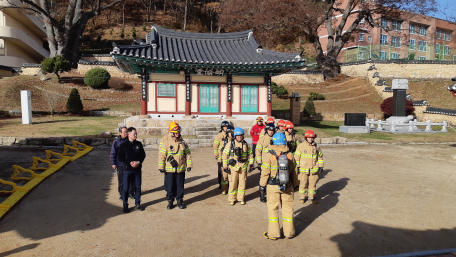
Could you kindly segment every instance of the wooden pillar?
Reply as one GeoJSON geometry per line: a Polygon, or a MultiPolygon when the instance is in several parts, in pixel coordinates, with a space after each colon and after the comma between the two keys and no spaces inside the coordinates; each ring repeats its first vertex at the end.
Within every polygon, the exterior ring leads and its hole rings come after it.
{"type": "Polygon", "coordinates": [[[147,70],[143,69],[141,71],[141,83],[142,87],[141,104],[141,115],[147,115],[147,90],[148,74],[147,70]]]}
{"type": "Polygon", "coordinates": [[[232,74],[230,73],[228,73],[227,78],[227,102],[226,115],[227,117],[231,117],[232,115],[232,74]]]}
{"type": "Polygon", "coordinates": [[[267,99],[268,97],[267,106],[267,116],[272,116],[272,101],[271,84],[271,75],[269,74],[267,74],[265,78],[265,84],[267,87],[267,99]]]}
{"type": "Polygon", "coordinates": [[[191,78],[189,73],[188,72],[185,76],[186,82],[186,95],[185,112],[185,116],[191,116],[191,83],[190,78],[191,78]]]}

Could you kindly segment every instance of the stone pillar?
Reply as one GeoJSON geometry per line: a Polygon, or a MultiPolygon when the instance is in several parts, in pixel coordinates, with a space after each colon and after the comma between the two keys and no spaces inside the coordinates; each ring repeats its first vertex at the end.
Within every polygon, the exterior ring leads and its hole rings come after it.
{"type": "Polygon", "coordinates": [[[302,97],[300,93],[297,93],[293,92],[289,98],[290,100],[290,121],[294,123],[292,124],[298,125],[300,124],[301,110],[301,97],[302,97]]]}
{"type": "Polygon", "coordinates": [[[141,106],[141,115],[147,115],[147,87],[148,77],[148,73],[146,69],[142,69],[141,72],[141,83],[142,87],[141,106]]]}
{"type": "Polygon", "coordinates": [[[403,117],[407,116],[406,115],[406,91],[408,88],[408,80],[406,79],[395,79],[392,81],[393,97],[393,107],[392,116],[403,117]]]}

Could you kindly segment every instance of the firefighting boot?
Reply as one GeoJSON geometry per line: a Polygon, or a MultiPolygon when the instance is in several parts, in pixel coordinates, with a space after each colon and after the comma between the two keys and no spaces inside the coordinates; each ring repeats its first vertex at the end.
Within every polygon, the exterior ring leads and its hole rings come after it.
{"type": "Polygon", "coordinates": [[[167,209],[169,210],[173,208],[173,204],[174,200],[168,200],[168,204],[167,209]]]}
{"type": "Polygon", "coordinates": [[[246,204],[245,201],[241,201],[240,204],[241,205],[245,205],[246,204]]]}
{"type": "Polygon", "coordinates": [[[266,231],[265,233],[264,231],[263,235],[265,238],[273,240],[277,240],[277,238],[273,237],[269,237],[266,231]]]}
{"type": "Polygon", "coordinates": [[[315,199],[309,199],[310,203],[313,204],[318,204],[318,201],[315,199]]]}
{"type": "Polygon", "coordinates": [[[185,209],[186,207],[186,206],[183,201],[183,199],[177,199],[177,205],[179,208],[180,209],[185,209]]]}
{"type": "Polygon", "coordinates": [[[230,201],[229,203],[232,207],[233,205],[234,207],[235,203],[234,201],[230,201]]]}
{"type": "Polygon", "coordinates": [[[300,203],[304,204],[307,200],[307,197],[304,198],[299,200],[300,202],[300,203]]]}
{"type": "Polygon", "coordinates": [[[222,195],[226,195],[227,193],[227,191],[225,189],[223,192],[222,190],[222,195]]]}

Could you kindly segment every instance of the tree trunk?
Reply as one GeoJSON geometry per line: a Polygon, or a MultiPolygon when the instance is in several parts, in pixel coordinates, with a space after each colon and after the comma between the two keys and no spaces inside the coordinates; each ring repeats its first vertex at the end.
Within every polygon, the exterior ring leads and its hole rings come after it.
{"type": "Polygon", "coordinates": [[[147,9],[147,22],[150,22],[151,20],[151,6],[149,5],[147,9]]]}
{"type": "Polygon", "coordinates": [[[184,24],[183,28],[184,32],[186,30],[187,16],[187,10],[188,0],[186,0],[185,7],[184,20],[184,24]]]}
{"type": "Polygon", "coordinates": [[[124,4],[123,6],[123,13],[122,11],[123,17],[123,27],[122,27],[124,30],[125,26],[125,13],[124,4]]]}
{"type": "Polygon", "coordinates": [[[341,71],[340,65],[335,57],[330,56],[326,55],[321,55],[323,56],[317,56],[316,60],[319,67],[319,68],[323,70],[325,78],[330,78],[337,77],[338,73],[339,75],[341,71]]]}

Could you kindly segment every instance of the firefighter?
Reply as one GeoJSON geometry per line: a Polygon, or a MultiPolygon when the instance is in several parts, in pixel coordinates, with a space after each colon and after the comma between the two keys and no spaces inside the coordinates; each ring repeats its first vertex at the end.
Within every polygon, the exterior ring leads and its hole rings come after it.
{"type": "Polygon", "coordinates": [[[250,131],[250,135],[252,136],[252,150],[254,158],[255,158],[256,152],[255,148],[256,149],[259,138],[261,132],[265,127],[265,125],[263,123],[263,119],[260,115],[256,120],[256,124],[254,125],[250,131]]]}
{"type": "MultiPolygon", "coordinates": [[[[229,126],[226,130],[226,136],[222,139],[220,143],[220,147],[218,148],[218,152],[219,164],[222,163],[222,158],[223,152],[226,147],[231,144],[231,143],[234,139],[234,128],[233,126],[229,126]]],[[[227,194],[228,187],[229,183],[229,177],[228,173],[222,171],[221,184],[222,193],[223,195],[227,194]]]]}
{"type": "Polygon", "coordinates": [[[274,240],[281,237],[279,221],[279,205],[282,209],[283,233],[286,238],[293,238],[295,235],[295,230],[293,222],[293,212],[294,188],[297,187],[299,182],[295,170],[295,164],[293,155],[289,150],[286,144],[286,139],[284,134],[276,132],[272,138],[273,143],[268,151],[265,155],[263,161],[259,189],[264,193],[267,189],[267,201],[269,222],[268,231],[263,234],[266,238],[274,240]]]}
{"type": "Polygon", "coordinates": [[[187,208],[186,207],[183,201],[184,193],[185,171],[190,172],[192,167],[192,161],[190,149],[185,141],[181,137],[181,128],[179,125],[169,129],[171,139],[165,141],[160,148],[158,160],[158,168],[160,172],[165,174],[165,181],[164,185],[167,195],[168,204],[167,209],[172,209],[174,200],[175,198],[177,201],[177,206],[181,209],[187,208]]]}
{"type": "Polygon", "coordinates": [[[287,146],[289,147],[290,151],[294,153],[296,150],[298,143],[298,141],[296,137],[294,129],[294,125],[291,121],[287,121],[286,123],[285,121],[285,134],[287,142],[287,146]]]}
{"type": "Polygon", "coordinates": [[[316,137],[315,133],[311,130],[307,130],[304,135],[304,142],[298,145],[295,154],[296,163],[298,168],[300,184],[299,191],[300,203],[305,203],[308,194],[309,201],[314,204],[316,204],[319,202],[315,199],[316,191],[316,186],[318,179],[318,173],[322,171],[324,165],[323,154],[321,150],[314,141],[316,137]]]}
{"type": "MultiPolygon", "coordinates": [[[[274,123],[270,123],[266,125],[265,131],[265,135],[259,139],[256,150],[256,160],[259,170],[261,171],[262,162],[262,158],[269,149],[270,143],[274,134],[275,130],[275,128],[274,123]]],[[[265,203],[266,203],[266,195],[264,195],[260,190],[260,202],[265,203]]]]}
{"type": "Polygon", "coordinates": [[[222,189],[222,185],[221,183],[222,177],[222,173],[221,169],[222,165],[222,159],[220,155],[219,157],[219,149],[222,139],[226,137],[226,131],[229,125],[231,124],[227,121],[223,121],[221,124],[220,132],[215,138],[213,144],[213,149],[215,158],[218,162],[218,177],[219,189],[222,189]]]}
{"type": "Polygon", "coordinates": [[[234,131],[235,140],[234,140],[224,148],[223,155],[222,154],[224,172],[229,174],[229,193],[228,198],[229,204],[233,206],[238,200],[241,205],[245,205],[245,194],[247,175],[247,169],[249,173],[253,171],[253,166],[254,160],[253,156],[252,151],[244,139],[244,133],[243,129],[238,127],[234,131]]]}
{"type": "MultiPolygon", "coordinates": [[[[275,124],[275,122],[274,118],[271,117],[267,119],[266,124],[275,124]]],[[[265,134],[265,129],[262,129],[260,133],[260,138],[264,136],[265,134]]]]}
{"type": "Polygon", "coordinates": [[[285,122],[284,120],[280,120],[277,122],[276,131],[277,132],[285,133],[285,122]]]}

